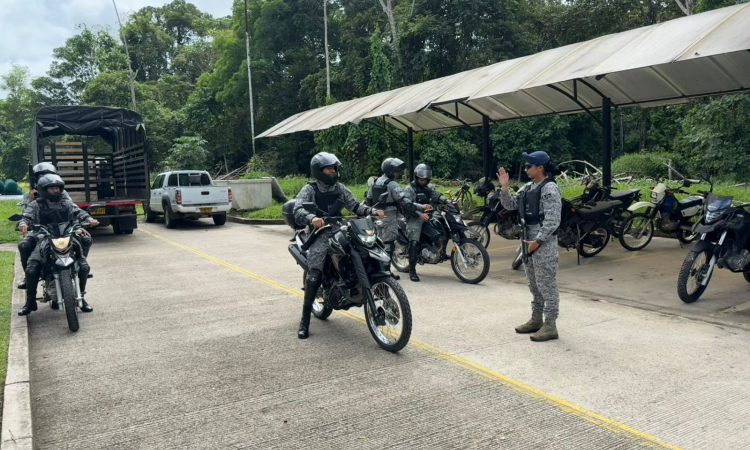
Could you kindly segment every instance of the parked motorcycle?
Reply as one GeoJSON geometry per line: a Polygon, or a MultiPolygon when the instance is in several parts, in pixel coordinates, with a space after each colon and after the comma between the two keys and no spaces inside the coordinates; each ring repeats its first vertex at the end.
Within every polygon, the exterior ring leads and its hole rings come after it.
{"type": "MultiPolygon", "coordinates": [[[[465,283],[474,284],[481,282],[487,276],[490,266],[489,254],[483,245],[477,240],[479,234],[466,225],[456,205],[449,203],[432,212],[430,220],[424,223],[421,230],[419,264],[438,264],[450,259],[452,268],[457,277],[465,283]],[[450,257],[446,252],[449,239],[453,243],[450,257]]],[[[401,272],[408,272],[408,257],[409,241],[407,237],[405,220],[401,219],[399,223],[399,230],[392,261],[397,270],[401,272]]]]}
{"type": "MultiPolygon", "coordinates": [[[[59,310],[65,313],[69,329],[74,332],[79,331],[78,309],[83,306],[83,296],[78,279],[79,266],[78,260],[84,255],[79,237],[83,226],[76,220],[56,224],[42,225],[33,225],[31,229],[36,235],[43,260],[42,272],[41,276],[43,297],[41,302],[55,301],[59,306],[59,310]]],[[[15,214],[8,219],[12,221],[19,221],[23,217],[19,214],[15,214]]]]}
{"type": "MultiPolygon", "coordinates": [[[[518,213],[516,210],[508,210],[504,208],[498,198],[494,200],[486,203],[484,207],[477,208],[462,215],[464,217],[473,217],[477,215],[481,215],[480,220],[467,222],[467,226],[476,232],[479,236],[477,240],[487,249],[490,242],[490,226],[492,226],[493,233],[506,239],[511,240],[519,240],[522,233],[518,213]]],[[[475,190],[475,195],[486,197],[486,193],[482,195],[475,190]]],[[[519,189],[515,186],[511,188],[516,191],[519,189]]]]}
{"type": "MultiPolygon", "coordinates": [[[[622,204],[620,201],[604,201],[591,204],[575,205],[569,200],[563,199],[560,225],[556,233],[559,246],[568,250],[575,247],[579,256],[588,258],[597,255],[606,247],[610,239],[612,232],[611,228],[612,214],[620,208],[622,204]]],[[[523,252],[520,245],[512,265],[513,270],[518,270],[523,262],[523,252]]]]}
{"type": "MultiPolygon", "coordinates": [[[[353,307],[364,307],[365,318],[369,331],[380,347],[391,352],[398,352],[408,344],[412,328],[412,316],[408,299],[403,289],[385,268],[389,258],[381,239],[377,237],[373,221],[371,217],[348,220],[342,217],[333,217],[318,208],[314,202],[304,203],[304,208],[311,213],[323,216],[326,225],[308,234],[307,239],[293,219],[294,199],[283,206],[283,214],[286,224],[295,229],[294,242],[288,246],[288,250],[304,271],[303,280],[307,277],[308,268],[307,250],[324,231],[333,229],[333,235],[328,241],[331,252],[325,263],[322,282],[313,305],[313,315],[320,320],[327,319],[334,310],[347,310],[353,307]]],[[[340,210],[342,204],[334,205],[331,210],[340,210]]]]}
{"type": "Polygon", "coordinates": [[[693,227],[700,215],[708,192],[700,191],[701,195],[690,196],[681,200],[677,200],[675,193],[690,194],[682,189],[700,181],[698,180],[683,179],[681,185],[676,188],[671,188],[664,182],[660,182],[655,186],[651,188],[651,201],[634,203],[627,209],[633,213],[622,222],[619,240],[622,246],[628,250],[633,251],[642,250],[651,242],[655,227],[665,233],[675,234],[682,244],[693,242],[700,234],[693,232],[693,227]],[[642,208],[648,208],[644,213],[634,213],[642,208]]]}
{"type": "Polygon", "coordinates": [[[618,210],[613,212],[611,219],[611,230],[614,237],[619,237],[619,231],[623,222],[628,216],[632,214],[628,209],[633,203],[639,201],[641,197],[640,188],[621,190],[613,190],[613,187],[602,187],[599,182],[595,177],[591,176],[585,182],[585,187],[581,196],[577,199],[571,200],[573,204],[581,204],[594,203],[604,201],[620,201],[622,204],[618,210]]]}
{"type": "MultiPolygon", "coordinates": [[[[747,209],[750,203],[732,206],[733,197],[716,195],[712,192],[707,195],[705,212],[694,226],[693,232],[701,237],[698,243],[688,252],[680,270],[677,285],[678,296],[685,303],[695,302],[703,293],[707,287],[715,267],[725,268],[735,273],[742,273],[746,281],[750,282],[750,251],[748,250],[750,214],[747,209]]],[[[704,175],[704,179],[710,183],[710,176],[704,175]]]]}

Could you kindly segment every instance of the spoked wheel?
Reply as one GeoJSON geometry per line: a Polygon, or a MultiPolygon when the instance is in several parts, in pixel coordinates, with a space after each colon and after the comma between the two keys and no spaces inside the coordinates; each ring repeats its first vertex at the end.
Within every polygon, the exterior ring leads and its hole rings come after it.
{"type": "Polygon", "coordinates": [[[397,352],[404,348],[409,340],[412,328],[412,317],[409,303],[406,294],[396,280],[391,277],[386,277],[374,284],[371,290],[375,306],[375,312],[371,309],[369,301],[365,303],[365,315],[367,324],[372,336],[383,349],[392,352],[397,352]]]}
{"type": "Polygon", "coordinates": [[[469,211],[473,206],[473,200],[471,195],[469,192],[465,192],[461,197],[458,202],[459,209],[462,211],[469,211]]]}
{"type": "Polygon", "coordinates": [[[711,257],[711,252],[707,249],[700,251],[689,251],[680,270],[677,289],[678,295],[683,302],[688,303],[695,302],[703,293],[707,287],[708,283],[702,284],[708,275],[710,281],[710,276],[708,270],[711,257]]]}
{"type": "Polygon", "coordinates": [[[70,269],[65,269],[59,273],[59,278],[67,321],[71,331],[75,332],[79,330],[79,323],[77,309],[78,304],[77,303],[75,289],[73,285],[73,280],[70,269]]]}
{"type": "Polygon", "coordinates": [[[392,264],[396,269],[397,271],[405,273],[408,272],[409,264],[408,260],[409,246],[408,244],[404,244],[397,240],[395,244],[393,255],[391,255],[391,260],[392,264]]]}
{"type": "Polygon", "coordinates": [[[465,283],[474,284],[481,282],[487,276],[490,266],[490,261],[488,253],[484,246],[477,241],[472,239],[465,239],[459,244],[455,244],[451,256],[451,265],[456,276],[465,283]],[[455,246],[459,246],[463,256],[463,260],[459,254],[455,246]]]}
{"type": "Polygon", "coordinates": [[[515,259],[513,260],[512,267],[513,270],[517,270],[521,267],[523,263],[522,248],[520,245],[518,250],[517,250],[515,259]]]}
{"type": "MultiPolygon", "coordinates": [[[[329,303],[324,301],[322,297],[321,291],[322,287],[319,287],[317,292],[315,301],[313,302],[312,309],[313,315],[317,318],[323,320],[327,319],[331,315],[333,311],[333,307],[329,303]]],[[[306,286],[307,270],[303,274],[303,286],[306,286]]]]}
{"type": "Polygon", "coordinates": [[[473,230],[479,234],[479,238],[477,239],[486,249],[490,242],[490,233],[489,228],[485,226],[479,221],[472,221],[467,224],[468,227],[473,230]]]}
{"type": "Polygon", "coordinates": [[[608,227],[604,226],[599,226],[588,233],[578,242],[578,251],[581,257],[593,257],[602,251],[607,245],[610,239],[610,232],[608,227]]]}
{"type": "Polygon", "coordinates": [[[622,222],[620,229],[619,241],[624,248],[630,251],[637,251],[641,250],[647,246],[653,238],[654,228],[654,224],[650,217],[642,213],[633,214],[622,222]]]}
{"type": "MultiPolygon", "coordinates": [[[[694,242],[700,235],[700,233],[694,232],[692,230],[688,231],[678,228],[677,233],[677,237],[680,243],[684,244],[688,244],[694,242]]],[[[699,216],[695,216],[688,221],[688,225],[692,226],[699,220],[699,216]]]]}

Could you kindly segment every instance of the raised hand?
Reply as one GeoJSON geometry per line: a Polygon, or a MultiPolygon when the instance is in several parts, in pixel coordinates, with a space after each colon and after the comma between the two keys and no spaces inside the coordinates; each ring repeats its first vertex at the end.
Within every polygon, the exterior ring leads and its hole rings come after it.
{"type": "Polygon", "coordinates": [[[501,167],[498,172],[497,177],[501,187],[506,188],[508,187],[510,179],[510,175],[505,171],[504,167],[501,167]]]}

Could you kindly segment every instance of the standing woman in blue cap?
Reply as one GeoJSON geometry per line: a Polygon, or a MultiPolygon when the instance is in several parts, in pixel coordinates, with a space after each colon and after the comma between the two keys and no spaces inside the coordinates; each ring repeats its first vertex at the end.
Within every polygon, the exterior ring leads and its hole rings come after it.
{"type": "Polygon", "coordinates": [[[525,217],[528,255],[524,263],[528,284],[533,297],[531,305],[532,309],[532,317],[528,322],[515,328],[517,333],[533,333],[530,337],[532,341],[541,342],[559,338],[555,323],[559,312],[559,294],[556,277],[559,256],[557,237],[555,233],[560,224],[562,204],[562,194],[553,177],[554,165],[546,152],[538,151],[530,154],[524,153],[526,175],[532,180],[514,195],[510,195],[508,188],[510,177],[502,166],[497,175],[501,187],[500,200],[503,207],[509,210],[517,210],[520,204],[524,204],[524,211],[519,211],[525,217]]]}

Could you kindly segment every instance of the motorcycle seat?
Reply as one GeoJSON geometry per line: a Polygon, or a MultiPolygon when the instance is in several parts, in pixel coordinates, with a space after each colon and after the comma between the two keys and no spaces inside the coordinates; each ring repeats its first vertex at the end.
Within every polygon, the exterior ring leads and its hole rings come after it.
{"type": "Polygon", "coordinates": [[[592,218],[596,216],[610,211],[622,205],[622,201],[602,201],[589,206],[588,205],[581,207],[577,210],[581,217],[586,218],[592,218]]]}
{"type": "Polygon", "coordinates": [[[678,201],[679,207],[681,209],[685,209],[690,207],[702,205],[704,200],[703,196],[691,196],[687,198],[678,201]]]}
{"type": "Polygon", "coordinates": [[[608,197],[612,200],[624,200],[634,196],[641,190],[639,189],[629,189],[628,190],[616,191],[611,193],[608,197]]]}

